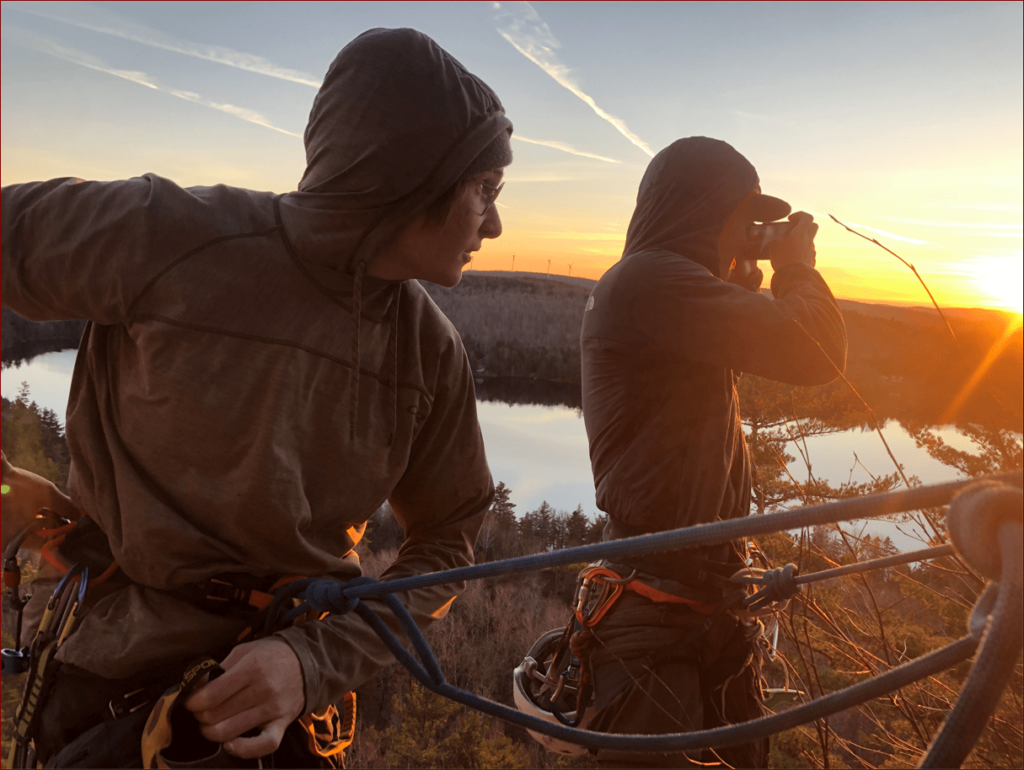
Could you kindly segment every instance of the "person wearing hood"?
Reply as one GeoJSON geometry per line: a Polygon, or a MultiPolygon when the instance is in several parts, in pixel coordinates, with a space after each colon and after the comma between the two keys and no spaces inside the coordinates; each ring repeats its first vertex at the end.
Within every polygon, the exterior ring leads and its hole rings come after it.
{"type": "MultiPolygon", "coordinates": [[[[581,331],[583,408],[599,508],[608,513],[606,540],[748,516],[751,509],[751,462],[742,429],[736,383],[742,372],[797,385],[816,385],[832,381],[846,366],[846,334],[840,310],[822,276],[815,270],[814,223],[809,213],[791,214],[792,229],[786,239],[769,245],[773,272],[770,297],[758,292],[763,277],[756,265],[757,247],[748,237],[749,226],[789,216],[789,204],[762,193],[754,166],[726,142],[702,137],[678,140],[653,158],[641,183],[622,258],[599,280],[588,303],[581,331]]],[[[591,729],[620,733],[664,733],[702,730],[761,716],[755,640],[759,628],[728,613],[716,613],[728,576],[746,565],[745,543],[648,555],[606,566],[625,577],[631,575],[659,593],[625,592],[593,630],[601,642],[592,653],[595,700],[591,729]]],[[[735,767],[766,767],[768,740],[691,755],[599,751],[598,760],[606,766],[686,766],[723,761],[735,767]]]]}
{"type": "MultiPolygon", "coordinates": [[[[511,155],[511,125],[495,92],[429,38],[417,31],[375,29],[354,38],[334,60],[315,99],[304,138],[308,166],[295,192],[278,195],[223,186],[183,188],[153,174],[115,183],[64,179],[8,186],[2,189],[2,304],[30,320],[86,318],[67,410],[71,499],[105,535],[121,574],[90,596],[88,611],[57,656],[61,666],[36,739],[40,762],[71,762],[63,746],[109,727],[101,723],[129,692],[150,696],[180,679],[184,664],[202,654],[221,657],[224,673],[185,701],[207,737],[238,758],[271,754],[295,718],[335,703],[394,659],[371,629],[353,613],[309,622],[233,647],[250,614],[219,611],[208,590],[214,582],[266,591],[282,576],[322,576],[345,580],[361,574],[355,548],[371,515],[387,500],[405,531],[405,542],[383,580],[468,565],[493,489],[476,414],[474,381],[460,337],[415,278],[454,287],[473,251],[502,232],[494,202],[511,155]]],[[[444,616],[462,584],[399,593],[420,627],[444,616]]],[[[400,637],[397,622],[381,601],[366,598],[400,637]]]]}

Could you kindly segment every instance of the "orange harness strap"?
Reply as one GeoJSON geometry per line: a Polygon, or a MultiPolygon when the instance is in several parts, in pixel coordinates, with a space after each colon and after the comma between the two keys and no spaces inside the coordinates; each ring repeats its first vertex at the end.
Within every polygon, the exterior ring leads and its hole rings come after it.
{"type": "Polygon", "coordinates": [[[625,589],[658,603],[683,604],[702,614],[713,614],[719,604],[707,604],[668,593],[636,579],[626,581],[615,571],[603,566],[591,565],[580,572],[581,583],[578,593],[575,611],[576,618],[583,628],[593,627],[602,619],[621,596],[625,589]],[[601,587],[602,594],[588,613],[585,607],[591,585],[601,587]]]}
{"type": "MultiPolygon", "coordinates": [[[[39,530],[38,534],[52,539],[46,541],[40,548],[41,556],[63,574],[67,573],[70,567],[64,563],[54,551],[58,547],[63,543],[67,534],[77,526],[77,521],[56,528],[39,530]]],[[[110,579],[117,571],[120,565],[114,560],[99,576],[89,581],[91,586],[100,585],[110,579]]],[[[81,515],[88,518],[88,514],[83,511],[81,515]]]]}

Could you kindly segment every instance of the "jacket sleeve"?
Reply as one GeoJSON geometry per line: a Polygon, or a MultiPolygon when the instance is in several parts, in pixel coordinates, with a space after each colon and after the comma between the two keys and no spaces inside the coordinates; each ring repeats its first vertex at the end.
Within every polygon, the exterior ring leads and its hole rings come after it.
{"type": "MultiPolygon", "coordinates": [[[[457,349],[462,361],[447,366],[455,371],[436,389],[431,411],[416,438],[406,472],[389,500],[406,538],[395,561],[380,578],[386,580],[472,565],[475,540],[494,493],[476,413],[475,391],[468,360],[460,343],[457,349]]],[[[394,663],[394,657],[360,616],[350,613],[290,628],[280,633],[295,651],[303,668],[307,711],[317,710],[339,700],[344,693],[359,686],[386,665],[394,663]]],[[[459,583],[396,593],[421,630],[445,615],[465,584],[459,583]]],[[[380,599],[365,599],[407,648],[411,645],[391,612],[380,599]]]]}
{"type": "Polygon", "coordinates": [[[801,264],[787,266],[772,275],[772,298],[723,281],[693,262],[674,255],[641,260],[620,279],[609,304],[616,309],[605,317],[599,336],[624,344],[662,360],[686,360],[722,367],[797,385],[814,385],[829,382],[845,369],[847,346],[845,327],[838,305],[821,275],[814,269],[801,264]]]}
{"type": "Polygon", "coordinates": [[[124,321],[133,301],[173,258],[198,245],[203,236],[195,225],[202,202],[188,191],[159,176],[147,176],[114,182],[88,182],[72,178],[5,186],[0,193],[0,243],[3,306],[32,321],[82,319],[108,325],[124,321]]]}

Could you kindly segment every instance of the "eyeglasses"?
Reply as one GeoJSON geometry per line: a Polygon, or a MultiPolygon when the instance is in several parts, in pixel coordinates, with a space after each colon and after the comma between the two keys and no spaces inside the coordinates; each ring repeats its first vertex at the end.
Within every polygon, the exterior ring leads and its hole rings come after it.
{"type": "Polygon", "coordinates": [[[482,193],[482,199],[484,203],[484,207],[481,215],[486,214],[489,208],[493,205],[504,186],[504,181],[497,186],[493,186],[481,180],[478,183],[480,184],[482,193]]]}

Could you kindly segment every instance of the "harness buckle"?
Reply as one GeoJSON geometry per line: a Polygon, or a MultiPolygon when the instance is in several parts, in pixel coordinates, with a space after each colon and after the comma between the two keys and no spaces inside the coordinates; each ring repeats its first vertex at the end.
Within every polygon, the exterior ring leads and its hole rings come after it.
{"type": "Polygon", "coordinates": [[[234,602],[243,605],[248,605],[251,593],[251,589],[239,587],[226,580],[216,577],[210,577],[206,582],[204,593],[206,600],[229,603],[234,602]]]}
{"type": "Polygon", "coordinates": [[[113,720],[119,720],[132,714],[151,703],[153,699],[147,688],[143,687],[125,694],[119,699],[112,699],[107,706],[113,720]]]}

